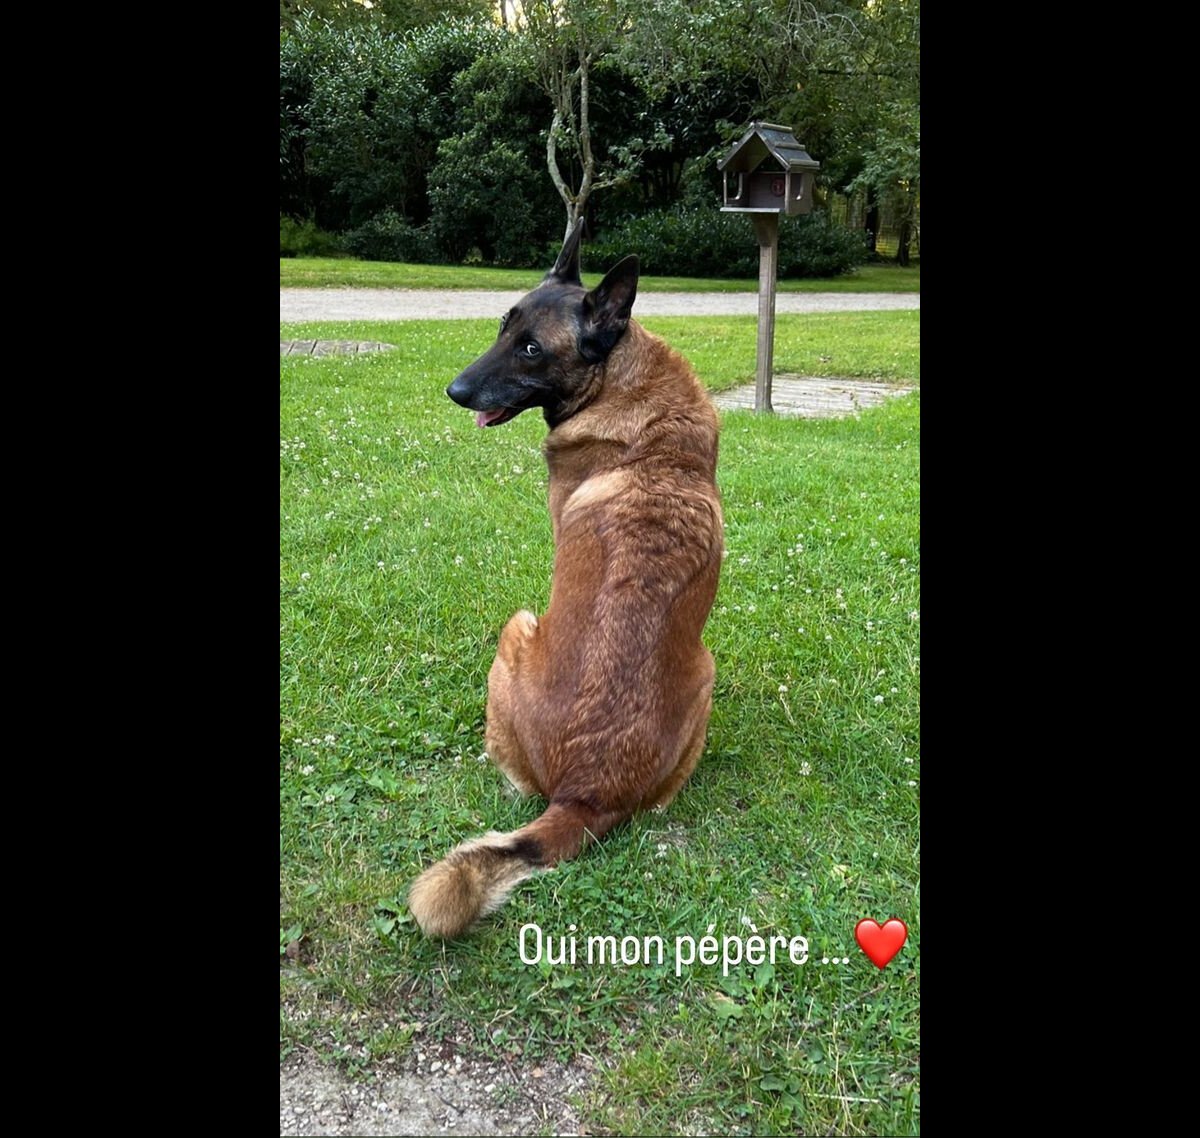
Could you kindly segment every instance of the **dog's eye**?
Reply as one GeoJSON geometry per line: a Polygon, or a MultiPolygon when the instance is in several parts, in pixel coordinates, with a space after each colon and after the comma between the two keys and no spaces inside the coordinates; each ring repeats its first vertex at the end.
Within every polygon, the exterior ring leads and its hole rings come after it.
{"type": "Polygon", "coordinates": [[[542,350],[537,343],[532,341],[524,344],[521,350],[523,355],[531,359],[540,356],[542,350]]]}

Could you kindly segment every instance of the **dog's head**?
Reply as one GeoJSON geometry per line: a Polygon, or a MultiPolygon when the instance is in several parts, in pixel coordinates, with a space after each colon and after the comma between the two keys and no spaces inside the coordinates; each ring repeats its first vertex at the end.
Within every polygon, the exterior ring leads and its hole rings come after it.
{"type": "Polygon", "coordinates": [[[551,428],[576,411],[598,364],[603,364],[627,328],[637,289],[639,264],[637,256],[626,257],[613,267],[596,288],[588,292],[582,285],[579,268],[580,243],[583,223],[580,219],[569,234],[555,264],[542,281],[502,318],[498,337],[492,348],[458,375],[446,390],[453,401],[478,412],[476,420],[480,427],[500,425],[531,407],[541,407],[551,428]]]}

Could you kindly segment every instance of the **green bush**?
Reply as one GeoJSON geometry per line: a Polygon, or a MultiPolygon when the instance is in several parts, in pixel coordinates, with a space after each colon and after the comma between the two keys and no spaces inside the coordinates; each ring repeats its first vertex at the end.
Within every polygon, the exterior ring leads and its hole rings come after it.
{"type": "MultiPolygon", "coordinates": [[[[750,222],[742,215],[721,213],[715,203],[711,206],[660,210],[629,218],[609,228],[587,248],[590,265],[608,265],[630,253],[638,253],[643,273],[654,275],[714,277],[750,277],[758,273],[759,253],[750,222]]],[[[848,272],[866,257],[862,235],[834,224],[825,213],[817,213],[780,220],[779,278],[826,277],[848,272]]]]}
{"type": "Polygon", "coordinates": [[[435,263],[440,259],[428,227],[413,227],[409,221],[392,210],[384,210],[360,226],[344,234],[342,240],[344,247],[354,255],[366,260],[412,263],[435,263]]]}
{"type": "Polygon", "coordinates": [[[281,214],[280,219],[280,257],[329,256],[342,252],[342,248],[337,237],[320,229],[312,220],[299,221],[281,214]]]}
{"type": "Polygon", "coordinates": [[[308,193],[315,204],[319,222],[335,230],[364,225],[385,210],[393,209],[421,224],[428,216],[427,174],[436,157],[438,143],[457,127],[448,93],[453,77],[478,58],[494,51],[504,34],[492,24],[449,20],[398,38],[370,25],[336,30],[318,20],[281,34],[281,193],[308,193]],[[301,172],[307,182],[297,185],[301,172]]]}
{"type": "Polygon", "coordinates": [[[546,172],[544,136],[540,132],[546,117],[545,98],[526,59],[510,45],[508,50],[481,56],[452,80],[457,132],[440,141],[436,162],[428,174],[431,231],[449,262],[458,264],[476,247],[485,263],[535,268],[543,264],[542,248],[559,230],[562,206],[546,172]]]}
{"type": "Polygon", "coordinates": [[[477,247],[483,260],[491,264],[522,267],[539,266],[547,228],[546,217],[555,217],[552,202],[536,216],[529,201],[545,199],[549,180],[543,171],[531,169],[524,155],[509,144],[494,141],[477,147],[472,136],[446,139],[439,149],[439,160],[430,176],[431,228],[439,248],[451,263],[460,263],[472,248],[477,247]]]}

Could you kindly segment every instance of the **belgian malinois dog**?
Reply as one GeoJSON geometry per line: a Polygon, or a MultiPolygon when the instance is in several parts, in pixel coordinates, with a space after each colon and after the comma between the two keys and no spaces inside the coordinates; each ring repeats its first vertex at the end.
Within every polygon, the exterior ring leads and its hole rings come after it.
{"type": "Polygon", "coordinates": [[[424,934],[453,938],[502,904],[516,884],[579,853],[586,839],[596,839],[640,810],[667,806],[691,774],[704,746],[714,679],[714,661],[700,637],[716,593],[723,548],[722,516],[715,478],[719,421],[691,367],[678,353],[630,319],[640,271],[636,255],[621,260],[592,292],[583,288],[579,270],[580,222],[542,283],[503,317],[495,345],[450,383],[447,396],[476,413],[478,427],[496,426],[539,406],[550,429],[544,441],[555,552],[551,598],[545,616],[519,610],[504,627],[488,680],[486,752],[521,793],[544,795],[550,805],[538,819],[510,834],[493,832],[462,844],[416,879],[409,894],[409,906],[424,934]]]}

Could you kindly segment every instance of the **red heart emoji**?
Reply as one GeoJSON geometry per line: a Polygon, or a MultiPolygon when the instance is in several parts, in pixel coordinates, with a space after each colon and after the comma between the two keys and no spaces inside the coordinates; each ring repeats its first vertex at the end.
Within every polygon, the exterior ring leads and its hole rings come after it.
{"type": "Polygon", "coordinates": [[[866,918],[856,924],[855,937],[861,949],[876,966],[883,969],[899,951],[907,940],[907,928],[903,921],[893,917],[881,926],[874,919],[866,918]]]}

